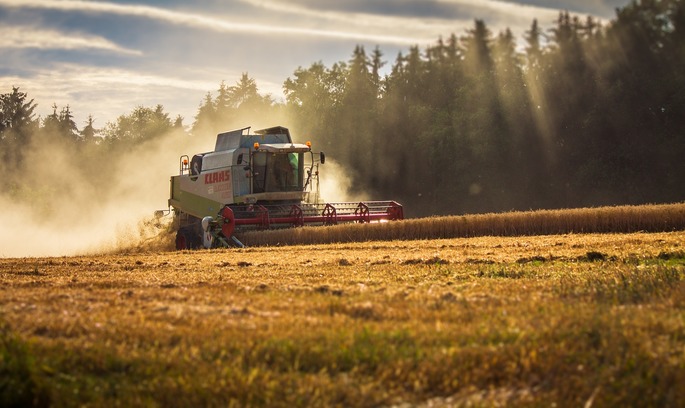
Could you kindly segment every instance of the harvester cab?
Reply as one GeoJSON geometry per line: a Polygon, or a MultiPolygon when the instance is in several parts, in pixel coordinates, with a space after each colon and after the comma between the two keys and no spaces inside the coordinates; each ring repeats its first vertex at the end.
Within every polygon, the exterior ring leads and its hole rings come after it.
{"type": "Polygon", "coordinates": [[[234,233],[250,229],[265,229],[307,225],[329,225],[341,222],[364,222],[403,219],[402,206],[394,202],[321,203],[319,195],[319,165],[325,163],[325,154],[313,152],[310,141],[304,144],[294,143],[287,128],[279,126],[256,131],[251,135],[249,127],[218,134],[214,150],[210,152],[180,156],[179,174],[171,177],[169,207],[173,209],[176,232],[176,249],[184,249],[243,246],[234,233]]]}

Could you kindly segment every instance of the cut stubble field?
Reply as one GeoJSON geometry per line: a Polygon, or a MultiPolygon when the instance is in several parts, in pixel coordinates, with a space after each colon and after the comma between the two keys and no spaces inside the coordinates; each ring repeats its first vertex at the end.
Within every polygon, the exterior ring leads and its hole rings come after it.
{"type": "Polygon", "coordinates": [[[685,231],[664,233],[574,234],[527,237],[489,237],[268,247],[188,252],[162,252],[54,258],[0,259],[0,355],[2,359],[1,404],[39,405],[280,406],[475,406],[509,405],[606,406],[684,406],[685,398],[685,231]]]}

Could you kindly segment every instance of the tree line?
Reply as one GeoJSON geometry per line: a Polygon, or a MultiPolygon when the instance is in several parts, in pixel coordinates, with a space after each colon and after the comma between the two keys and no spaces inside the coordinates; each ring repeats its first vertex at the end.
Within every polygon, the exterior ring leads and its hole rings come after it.
{"type": "MultiPolygon", "coordinates": [[[[172,120],[161,104],[153,108],[140,107],[97,130],[91,117],[80,131],[68,106],[42,119],[34,117],[35,102],[18,88],[0,96],[0,147],[5,168],[22,169],[26,142],[47,139],[69,145],[77,154],[95,161],[173,131],[195,138],[250,124],[248,117],[274,118],[273,125],[282,124],[311,140],[344,167],[354,189],[378,198],[402,201],[410,215],[470,213],[537,208],[553,208],[683,201],[685,197],[685,2],[681,0],[641,0],[617,10],[616,17],[607,24],[561,12],[551,30],[543,30],[535,19],[519,43],[509,29],[494,35],[482,19],[464,33],[442,38],[423,50],[416,46],[398,54],[387,70],[383,52],[377,47],[369,53],[361,46],[355,47],[350,59],[327,66],[319,61],[297,69],[283,84],[285,99],[282,103],[259,93],[255,80],[246,74],[232,87],[222,82],[215,94],[208,93],[200,103],[192,125],[186,129],[180,116],[172,120]]],[[[21,186],[21,179],[0,181],[21,186]]]]}

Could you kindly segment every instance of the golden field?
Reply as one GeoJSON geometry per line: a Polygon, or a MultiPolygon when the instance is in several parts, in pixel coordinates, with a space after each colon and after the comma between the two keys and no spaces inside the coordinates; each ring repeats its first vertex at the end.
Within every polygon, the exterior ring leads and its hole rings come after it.
{"type": "Polygon", "coordinates": [[[324,227],[310,227],[241,233],[239,238],[249,246],[311,244],[390,240],[406,240],[452,238],[487,236],[516,236],[595,233],[663,232],[685,230],[685,203],[633,206],[616,206],[589,208],[525,211],[428,217],[381,224],[347,224],[324,227]]]}
{"type": "Polygon", "coordinates": [[[0,259],[0,357],[0,405],[5,406],[411,406],[685,406],[685,231],[661,233],[573,234],[509,237],[482,237],[269,247],[188,252],[149,252],[58,258],[0,259]]]}

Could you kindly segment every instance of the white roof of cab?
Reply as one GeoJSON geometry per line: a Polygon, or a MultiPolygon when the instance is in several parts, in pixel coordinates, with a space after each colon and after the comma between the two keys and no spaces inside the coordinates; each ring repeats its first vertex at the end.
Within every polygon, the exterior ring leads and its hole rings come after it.
{"type": "Polygon", "coordinates": [[[304,144],[292,143],[275,143],[271,144],[260,144],[259,150],[273,153],[284,152],[307,152],[311,150],[310,147],[304,144]]]}

